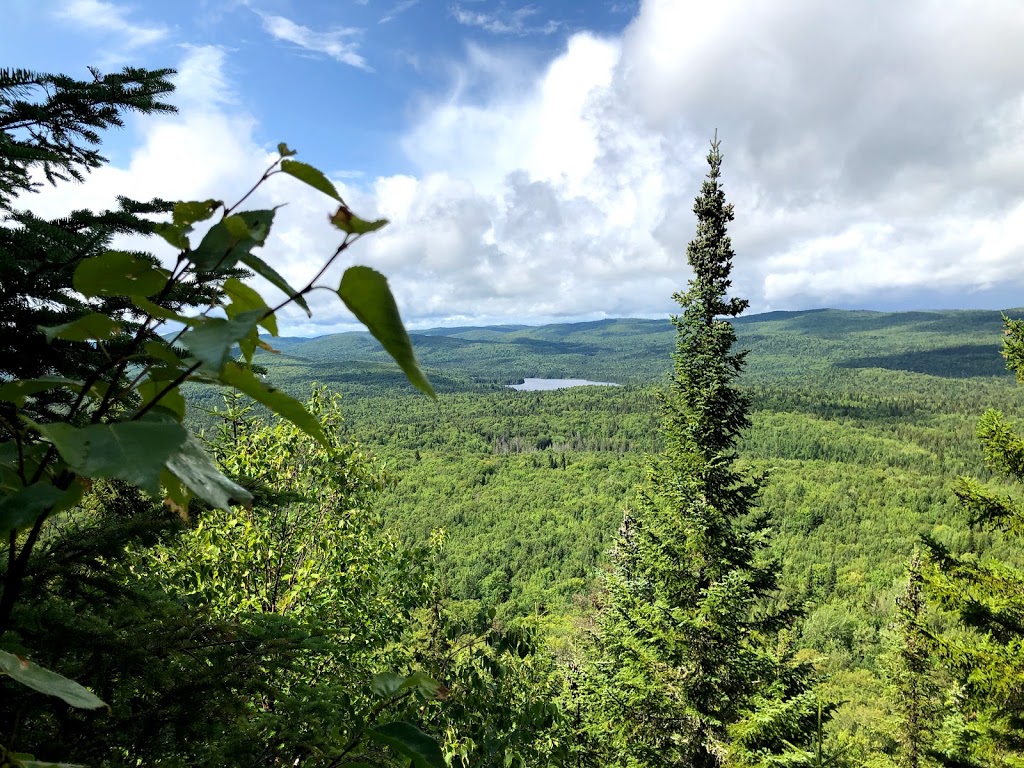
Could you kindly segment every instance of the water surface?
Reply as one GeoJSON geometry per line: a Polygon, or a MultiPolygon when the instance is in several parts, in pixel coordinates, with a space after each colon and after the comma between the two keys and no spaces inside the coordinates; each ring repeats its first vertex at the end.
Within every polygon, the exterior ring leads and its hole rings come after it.
{"type": "Polygon", "coordinates": [[[536,378],[525,378],[522,384],[506,385],[510,388],[520,391],[544,391],[583,386],[619,386],[618,384],[610,382],[601,382],[582,379],[558,379],[536,378]]]}

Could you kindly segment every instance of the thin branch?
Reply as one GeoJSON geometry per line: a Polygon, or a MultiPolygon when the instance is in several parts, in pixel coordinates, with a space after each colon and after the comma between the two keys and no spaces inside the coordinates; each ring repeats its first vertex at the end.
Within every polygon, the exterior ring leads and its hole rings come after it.
{"type": "Polygon", "coordinates": [[[231,206],[225,210],[222,219],[227,217],[247,199],[251,195],[255,192],[257,188],[278,171],[273,170],[282,162],[283,157],[278,157],[266,170],[258,181],[237,201],[231,206]]]}

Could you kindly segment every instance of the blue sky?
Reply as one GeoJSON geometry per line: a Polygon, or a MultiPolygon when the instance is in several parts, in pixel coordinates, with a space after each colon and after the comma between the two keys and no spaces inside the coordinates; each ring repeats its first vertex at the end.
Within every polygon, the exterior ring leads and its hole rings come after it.
{"type": "MultiPolygon", "coordinates": [[[[692,200],[703,174],[707,140],[717,128],[724,144],[726,193],[735,205],[736,288],[758,310],[835,306],[873,308],[1006,307],[1024,304],[1024,60],[1024,5],[1017,0],[822,3],[817,0],[691,2],[687,0],[561,0],[557,2],[394,0],[4,0],[1,64],[85,76],[88,64],[108,71],[126,65],[177,68],[179,115],[135,120],[104,143],[112,164],[81,186],[47,191],[25,202],[45,215],[112,202],[115,195],[232,199],[258,176],[279,140],[333,177],[357,212],[391,218],[391,226],[360,243],[351,258],[387,273],[410,325],[556,321],[665,314],[673,307],[669,296],[688,279],[684,247],[693,233],[692,200]]],[[[258,203],[288,202],[265,254],[297,282],[333,250],[325,199],[285,181],[261,192],[258,203]]],[[[310,335],[351,327],[344,309],[324,299],[313,322],[288,313],[285,332],[310,335]]]]}

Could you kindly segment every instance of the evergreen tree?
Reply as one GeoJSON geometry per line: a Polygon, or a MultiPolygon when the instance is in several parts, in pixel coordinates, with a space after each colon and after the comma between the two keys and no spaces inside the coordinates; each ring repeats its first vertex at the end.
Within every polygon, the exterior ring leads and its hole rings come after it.
{"type": "MultiPolygon", "coordinates": [[[[73,287],[73,272],[83,260],[103,253],[116,235],[149,235],[157,226],[143,214],[165,213],[171,209],[164,201],[142,203],[120,198],[118,210],[97,212],[80,210],[50,221],[20,207],[41,185],[33,180],[40,172],[50,183],[78,181],[107,160],[98,152],[101,131],[123,125],[123,114],[131,110],[142,114],[174,112],[174,107],[162,100],[174,89],[169,79],[174,70],[128,69],[108,76],[91,69],[91,81],[21,70],[0,69],[0,222],[0,328],[0,380],[31,379],[54,375],[84,381],[105,352],[90,346],[57,339],[50,342],[39,328],[64,325],[92,311],[118,314],[123,321],[123,337],[110,340],[108,349],[112,354],[137,328],[125,297],[108,297],[87,302],[73,287]]],[[[38,395],[30,414],[38,421],[59,420],[70,404],[67,391],[53,390],[38,395]]],[[[212,296],[198,284],[194,292],[178,288],[161,303],[176,311],[185,303],[205,303],[212,296]]],[[[11,437],[5,423],[11,408],[0,410],[0,441],[11,437]]]]}
{"type": "MultiPolygon", "coordinates": [[[[957,616],[962,630],[937,639],[937,648],[958,685],[941,747],[948,765],[1024,766],[1024,571],[993,558],[967,553],[958,556],[935,540],[925,539],[930,567],[927,573],[928,595],[957,616]]],[[[972,525],[1018,538],[1024,531],[1024,506],[1019,493],[989,487],[972,478],[961,478],[953,490],[972,525]]],[[[1024,439],[998,410],[988,410],[979,421],[977,433],[989,468],[1017,484],[1024,482],[1024,439]]],[[[1005,319],[1004,356],[1020,382],[1024,382],[1024,321],[1005,319]]]]}
{"type": "Polygon", "coordinates": [[[605,760],[619,765],[704,767],[767,764],[812,729],[817,710],[808,689],[809,668],[795,663],[783,629],[793,616],[787,611],[772,611],[767,604],[776,589],[776,568],[766,559],[767,518],[754,510],[761,481],[739,467],[735,444],[749,424],[749,399],[734,384],[744,366],[745,353],[732,351],[736,335],[730,320],[746,310],[747,300],[727,297],[734,254],[726,229],[734,214],[726,201],[720,178],[722,156],[716,139],[708,156],[710,168],[694,207],[698,221],[696,238],[688,245],[687,256],[694,275],[686,292],[674,295],[683,312],[672,318],[678,336],[670,385],[662,400],[664,450],[651,463],[635,509],[626,513],[619,534],[600,619],[599,640],[603,652],[591,684],[599,701],[590,728],[606,746],[605,760]]]}
{"type": "Polygon", "coordinates": [[[65,75],[44,74],[20,69],[0,69],[0,208],[7,209],[17,193],[38,189],[39,183],[32,181],[32,169],[39,168],[50,183],[69,180],[82,181],[86,172],[101,166],[106,160],[97,150],[101,140],[99,131],[123,126],[122,114],[131,110],[143,114],[174,112],[176,108],[160,99],[174,89],[168,78],[175,73],[169,69],[153,70],[126,67],[121,73],[104,75],[91,68],[92,81],[80,81],[65,75]]]}
{"type": "Polygon", "coordinates": [[[896,736],[900,746],[900,764],[906,768],[917,768],[932,764],[929,754],[934,749],[935,723],[938,715],[939,687],[935,679],[936,661],[932,649],[931,634],[926,623],[926,602],[923,588],[924,582],[920,555],[915,551],[909,563],[907,587],[897,599],[892,631],[892,645],[887,656],[887,675],[890,686],[893,709],[897,718],[896,736]]]}

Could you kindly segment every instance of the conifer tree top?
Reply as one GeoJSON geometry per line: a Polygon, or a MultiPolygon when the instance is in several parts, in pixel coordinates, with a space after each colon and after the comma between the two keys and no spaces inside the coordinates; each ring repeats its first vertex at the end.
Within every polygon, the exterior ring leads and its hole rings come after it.
{"type": "Polygon", "coordinates": [[[696,236],[687,246],[687,260],[694,273],[687,293],[673,296],[685,309],[697,306],[706,324],[710,325],[716,316],[738,317],[749,305],[748,300],[735,298],[726,300],[725,296],[732,283],[730,279],[734,254],[726,226],[734,219],[733,205],[725,203],[725,195],[721,180],[722,157],[717,132],[707,157],[709,169],[693,208],[698,221],[696,236]]]}
{"type": "Polygon", "coordinates": [[[104,75],[90,68],[91,79],[82,81],[64,75],[44,74],[21,69],[0,68],[0,210],[8,208],[14,196],[38,188],[29,175],[32,168],[39,167],[50,184],[60,180],[83,181],[83,174],[103,164],[106,160],[98,151],[101,130],[123,126],[123,113],[130,111],[145,114],[175,112],[175,108],[163,100],[174,88],[169,78],[175,71],[170,69],[148,70],[128,67],[119,73],[104,75]]]}
{"type": "Polygon", "coordinates": [[[693,208],[697,218],[697,234],[687,247],[687,260],[694,273],[687,291],[673,295],[684,311],[672,319],[678,331],[671,387],[665,403],[666,409],[663,430],[669,455],[699,454],[704,461],[729,452],[742,431],[749,426],[748,399],[731,384],[742,371],[746,352],[731,352],[736,339],[734,329],[727,319],[741,314],[750,303],[744,299],[726,297],[731,284],[734,253],[727,226],[734,218],[733,205],[726,203],[721,178],[722,153],[716,133],[707,158],[709,169],[693,208]]]}

